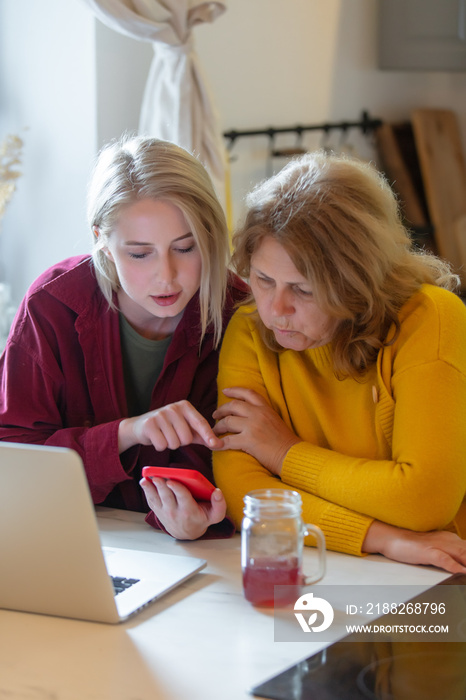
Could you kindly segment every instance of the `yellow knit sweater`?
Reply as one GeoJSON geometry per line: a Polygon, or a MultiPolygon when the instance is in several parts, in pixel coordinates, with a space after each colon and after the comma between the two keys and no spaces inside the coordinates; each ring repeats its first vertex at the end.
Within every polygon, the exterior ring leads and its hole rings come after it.
{"type": "Polygon", "coordinates": [[[329,549],[360,555],[366,530],[374,519],[412,530],[455,529],[462,537],[466,536],[466,387],[466,307],[453,293],[427,284],[400,311],[401,332],[396,342],[380,351],[376,362],[362,381],[336,379],[333,372],[331,345],[300,352],[291,350],[275,353],[264,347],[247,306],[239,309],[230,322],[222,345],[218,380],[219,404],[227,400],[222,391],[225,387],[240,386],[250,388],[261,394],[288,425],[303,441],[292,447],[285,458],[280,481],[250,455],[237,451],[214,452],[214,477],[226,498],[230,515],[238,528],[242,521],[243,495],[254,489],[283,487],[297,490],[302,496],[304,521],[318,525],[324,531],[329,549]]]}

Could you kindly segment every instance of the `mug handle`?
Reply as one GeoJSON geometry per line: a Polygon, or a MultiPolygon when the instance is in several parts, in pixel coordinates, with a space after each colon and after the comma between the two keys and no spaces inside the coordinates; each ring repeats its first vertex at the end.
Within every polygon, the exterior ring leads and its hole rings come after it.
{"type": "Polygon", "coordinates": [[[319,561],[319,567],[316,573],[312,576],[305,576],[303,573],[303,585],[309,585],[320,581],[324,576],[326,572],[326,546],[325,537],[321,529],[317,526],[306,523],[304,527],[304,536],[311,534],[315,536],[319,561]]]}

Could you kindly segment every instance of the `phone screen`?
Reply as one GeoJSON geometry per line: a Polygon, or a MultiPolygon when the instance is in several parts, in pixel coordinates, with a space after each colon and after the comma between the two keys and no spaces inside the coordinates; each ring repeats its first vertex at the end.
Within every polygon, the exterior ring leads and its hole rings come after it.
{"type": "MultiPolygon", "coordinates": [[[[355,641],[348,636],[300,662],[287,670],[250,690],[253,695],[274,700],[466,700],[466,642],[399,642],[387,636],[378,641],[355,641]]],[[[466,575],[454,575],[437,585],[466,585],[466,575]]]]}

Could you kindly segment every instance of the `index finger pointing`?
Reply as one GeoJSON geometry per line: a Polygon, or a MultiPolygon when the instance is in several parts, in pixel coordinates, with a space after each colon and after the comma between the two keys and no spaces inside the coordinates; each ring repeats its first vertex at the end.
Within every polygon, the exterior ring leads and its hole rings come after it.
{"type": "Polygon", "coordinates": [[[194,440],[195,443],[202,444],[212,449],[218,448],[222,446],[223,442],[216,436],[207,420],[190,404],[188,404],[183,416],[195,433],[194,440]]]}

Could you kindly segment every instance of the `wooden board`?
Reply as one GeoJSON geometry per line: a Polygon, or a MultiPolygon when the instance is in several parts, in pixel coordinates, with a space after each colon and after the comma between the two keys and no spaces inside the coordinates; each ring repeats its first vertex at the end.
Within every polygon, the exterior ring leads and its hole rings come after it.
{"type": "Polygon", "coordinates": [[[398,195],[403,213],[408,224],[417,227],[427,227],[428,222],[413,181],[412,175],[404,158],[396,132],[397,126],[392,124],[384,123],[376,130],[376,141],[383,169],[394,191],[398,195]]]}
{"type": "Polygon", "coordinates": [[[455,113],[449,110],[419,109],[413,112],[412,121],[416,143],[424,184],[430,216],[434,229],[434,233],[439,254],[450,262],[462,280],[462,288],[466,290],[466,270],[463,266],[462,252],[460,248],[458,235],[456,231],[457,223],[466,213],[466,172],[459,127],[455,113]]]}
{"type": "Polygon", "coordinates": [[[454,230],[458,247],[460,257],[463,269],[466,269],[466,216],[463,216],[455,221],[454,226],[454,230]]]}

